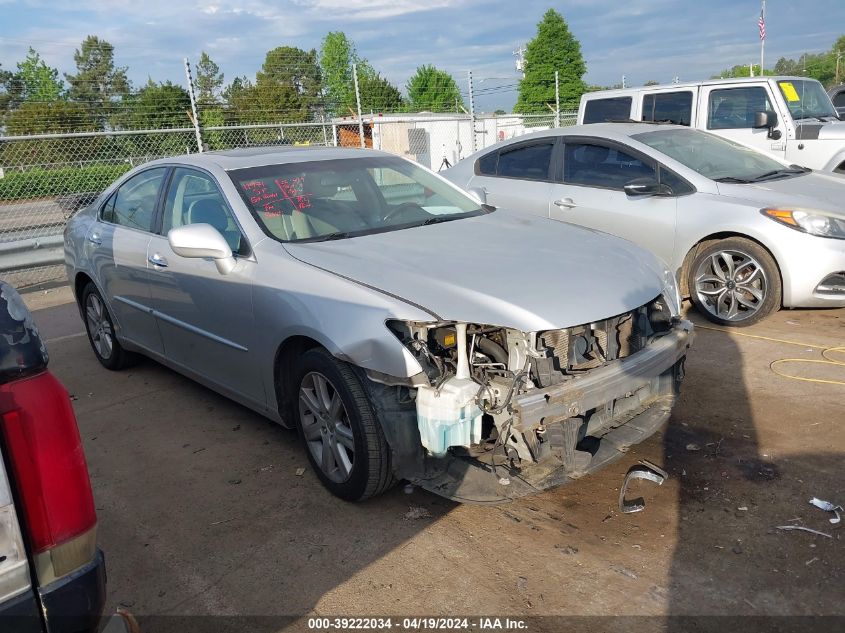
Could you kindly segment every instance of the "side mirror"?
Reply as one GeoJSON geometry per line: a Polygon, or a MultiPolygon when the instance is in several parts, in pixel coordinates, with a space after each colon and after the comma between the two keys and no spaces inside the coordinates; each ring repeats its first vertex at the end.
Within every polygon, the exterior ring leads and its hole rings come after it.
{"type": "Polygon", "coordinates": [[[778,118],[776,112],[770,111],[759,111],[755,113],[754,124],[754,129],[768,129],[768,138],[775,140],[781,139],[781,131],[773,129],[778,125],[778,118]]]}
{"type": "Polygon", "coordinates": [[[234,269],[236,262],[230,247],[223,236],[215,228],[208,224],[200,223],[174,228],[168,232],[167,238],[173,252],[182,257],[189,258],[212,258],[219,272],[224,275],[228,274],[234,269]]]}
{"type": "Polygon", "coordinates": [[[477,202],[481,205],[487,205],[487,199],[486,190],[482,188],[478,188],[474,187],[467,190],[467,193],[477,202]]]}
{"type": "Polygon", "coordinates": [[[637,196],[649,196],[670,195],[672,192],[668,186],[659,184],[656,179],[649,177],[643,177],[635,179],[624,185],[623,189],[627,195],[632,197],[637,196]]]}

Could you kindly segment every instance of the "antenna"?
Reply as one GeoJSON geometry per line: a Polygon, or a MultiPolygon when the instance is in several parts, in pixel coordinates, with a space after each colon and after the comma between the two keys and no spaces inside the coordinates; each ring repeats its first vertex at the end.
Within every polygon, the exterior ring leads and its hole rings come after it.
{"type": "Polygon", "coordinates": [[[522,77],[525,78],[525,57],[524,57],[526,50],[524,46],[520,44],[517,49],[513,51],[513,55],[517,58],[515,63],[517,71],[522,73],[522,77]]]}

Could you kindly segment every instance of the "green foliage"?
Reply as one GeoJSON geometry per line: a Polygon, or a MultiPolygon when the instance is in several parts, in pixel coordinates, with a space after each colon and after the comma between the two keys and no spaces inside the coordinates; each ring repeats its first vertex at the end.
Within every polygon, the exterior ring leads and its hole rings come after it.
{"type": "Polygon", "coordinates": [[[128,100],[128,120],[123,122],[133,129],[157,129],[187,127],[192,124],[188,115],[191,108],[189,94],[185,89],[170,82],[156,83],[151,80],[135,95],[128,100]]]}
{"type": "Polygon", "coordinates": [[[202,51],[199,61],[196,65],[195,70],[195,78],[196,96],[197,102],[201,105],[211,104],[216,103],[218,94],[224,83],[224,75],[220,70],[219,66],[215,63],[205,51],[202,51]]]}
{"type": "Polygon", "coordinates": [[[82,104],[64,101],[45,102],[34,101],[24,103],[9,113],[5,119],[6,131],[7,135],[20,135],[88,131],[93,131],[97,126],[89,109],[82,104]]]}
{"type": "Polygon", "coordinates": [[[562,15],[553,9],[549,9],[544,15],[537,28],[537,35],[527,45],[525,56],[525,76],[520,82],[518,99],[514,108],[514,112],[531,113],[548,113],[547,103],[554,108],[555,98],[555,71],[559,72],[560,101],[569,101],[578,100],[587,89],[583,77],[586,72],[586,66],[582,56],[579,42],[571,33],[562,15]]]}
{"type": "MultiPolygon", "coordinates": [[[[724,70],[718,75],[711,77],[712,79],[727,78],[735,78],[750,77],[751,68],[753,67],[755,77],[761,76],[760,73],[760,65],[756,64],[750,65],[747,64],[743,65],[736,65],[729,69],[724,70]]],[[[785,74],[783,73],[778,73],[777,70],[765,70],[764,75],[768,76],[776,74],[785,74]]]]}
{"type": "Polygon", "coordinates": [[[284,46],[273,49],[267,53],[261,70],[256,75],[256,86],[260,88],[266,87],[292,89],[298,98],[299,103],[297,108],[306,112],[317,103],[321,86],[321,75],[317,60],[317,53],[315,49],[308,51],[293,47],[284,46]]]}
{"type": "Polygon", "coordinates": [[[47,66],[36,51],[30,46],[26,58],[17,64],[16,81],[20,82],[20,89],[22,100],[27,101],[55,101],[61,98],[64,88],[59,76],[58,70],[47,66]]]}
{"type": "Polygon", "coordinates": [[[447,112],[454,112],[464,106],[459,87],[452,76],[448,72],[438,69],[432,65],[424,65],[417,68],[415,73],[406,84],[410,108],[414,111],[447,112]]]}
{"type": "Polygon", "coordinates": [[[210,150],[224,149],[225,145],[222,133],[218,130],[210,130],[206,128],[223,126],[226,122],[226,118],[224,110],[219,107],[207,107],[200,110],[199,116],[201,125],[203,129],[203,140],[207,145],[210,150]]]}
{"type": "Polygon", "coordinates": [[[399,90],[391,83],[376,72],[359,79],[359,88],[361,93],[362,111],[367,112],[381,112],[398,111],[403,108],[404,100],[399,90]]]}
{"type": "Polygon", "coordinates": [[[646,86],[655,86],[660,85],[660,82],[656,80],[651,79],[646,81],[643,85],[646,86]]]}
{"type": "Polygon", "coordinates": [[[95,36],[88,35],[83,41],[80,48],[75,51],[74,58],[77,70],[76,74],[64,74],[69,84],[68,97],[83,104],[90,114],[90,118],[96,119],[99,129],[103,129],[114,113],[116,105],[115,100],[128,94],[130,90],[130,84],[126,75],[127,67],[114,67],[114,47],[110,43],[95,36]]]}
{"type": "Polygon", "coordinates": [[[101,191],[119,177],[130,169],[130,164],[102,164],[79,167],[65,167],[54,169],[35,168],[20,172],[14,171],[6,172],[5,177],[0,180],[0,200],[17,200],[86,192],[101,191]]]}
{"type": "Polygon", "coordinates": [[[360,57],[354,43],[341,31],[327,33],[320,47],[319,63],[322,73],[323,89],[327,110],[332,114],[343,116],[348,115],[350,110],[355,111],[356,107],[353,73],[353,65],[356,66],[359,82],[359,89],[364,97],[362,85],[367,78],[372,78],[377,75],[367,60],[360,57]]]}

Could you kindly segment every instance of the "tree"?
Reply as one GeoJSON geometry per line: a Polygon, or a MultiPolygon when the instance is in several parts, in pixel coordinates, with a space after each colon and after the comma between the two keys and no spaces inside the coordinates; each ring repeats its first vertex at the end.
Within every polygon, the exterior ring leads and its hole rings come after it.
{"type": "Polygon", "coordinates": [[[397,88],[386,79],[382,77],[377,73],[372,73],[365,76],[359,79],[359,88],[361,93],[362,111],[373,111],[377,112],[394,111],[402,109],[404,101],[400,92],[397,88]]]}
{"type": "Polygon", "coordinates": [[[409,80],[406,85],[411,109],[417,111],[446,112],[453,112],[464,105],[459,88],[453,77],[448,72],[438,69],[432,65],[424,65],[417,68],[415,73],[409,80]]]}
{"type": "Polygon", "coordinates": [[[284,90],[292,89],[299,100],[292,109],[304,112],[298,120],[305,120],[309,110],[317,105],[321,89],[321,75],[318,63],[316,50],[305,51],[298,48],[285,46],[273,49],[267,53],[261,70],[256,75],[256,87],[264,89],[284,90]]]}
{"type": "Polygon", "coordinates": [[[61,100],[56,101],[27,101],[9,113],[5,120],[6,133],[10,135],[26,135],[33,134],[90,131],[96,129],[96,124],[90,115],[90,110],[81,104],[61,100]]]}
{"type": "Polygon", "coordinates": [[[555,10],[549,9],[544,15],[537,28],[537,35],[527,44],[525,56],[525,76],[520,82],[517,102],[513,111],[526,113],[537,112],[548,112],[547,104],[555,104],[555,70],[559,73],[560,101],[577,101],[587,88],[583,79],[586,69],[579,42],[571,33],[563,17],[555,10]]]}
{"type": "Polygon", "coordinates": [[[224,75],[220,70],[219,66],[215,63],[205,51],[202,51],[199,61],[195,68],[195,75],[196,97],[199,104],[209,104],[216,103],[218,99],[218,94],[224,83],[224,75]]]}
{"type": "Polygon", "coordinates": [[[129,93],[130,85],[126,75],[126,67],[114,67],[114,47],[110,43],[95,36],[88,35],[83,41],[80,48],[75,51],[74,58],[77,70],[76,74],[64,74],[69,84],[68,96],[71,100],[79,102],[89,109],[93,118],[98,121],[101,129],[109,119],[116,98],[124,97],[129,93]]]}
{"type": "Polygon", "coordinates": [[[137,129],[156,129],[180,127],[186,127],[190,125],[188,114],[191,108],[189,94],[185,89],[170,82],[156,83],[150,78],[147,84],[129,101],[130,107],[129,125],[137,129]]]}
{"type": "Polygon", "coordinates": [[[660,85],[660,82],[656,80],[651,79],[646,81],[643,85],[646,86],[655,86],[660,85]]]}
{"type": "MultiPolygon", "coordinates": [[[[721,71],[718,75],[711,77],[712,79],[727,78],[732,78],[751,77],[751,70],[753,67],[754,76],[761,76],[759,64],[746,64],[744,65],[740,64],[732,67],[732,68],[721,71]]],[[[777,71],[766,70],[763,74],[768,75],[777,74],[777,71]]]]}
{"type": "Polygon", "coordinates": [[[34,49],[30,46],[26,58],[17,64],[16,81],[20,82],[20,93],[23,101],[58,101],[62,96],[64,89],[57,70],[48,66],[34,49]]]}
{"type": "Polygon", "coordinates": [[[353,65],[356,65],[359,81],[359,91],[364,77],[369,77],[376,74],[367,60],[360,57],[354,44],[342,31],[328,32],[323,40],[320,49],[319,64],[322,72],[323,82],[323,89],[327,110],[335,114],[346,115],[350,108],[354,110],[356,106],[353,75],[353,65]]]}

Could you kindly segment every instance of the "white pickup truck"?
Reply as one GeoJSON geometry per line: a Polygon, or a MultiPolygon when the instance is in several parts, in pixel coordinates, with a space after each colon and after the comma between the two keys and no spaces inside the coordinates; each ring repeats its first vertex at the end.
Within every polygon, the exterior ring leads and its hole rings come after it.
{"type": "Polygon", "coordinates": [[[845,121],[840,121],[831,99],[818,81],[799,77],[778,76],[728,79],[592,92],[583,95],[579,106],[578,124],[625,120],[677,123],[708,131],[792,163],[816,169],[845,174],[845,121]]]}

